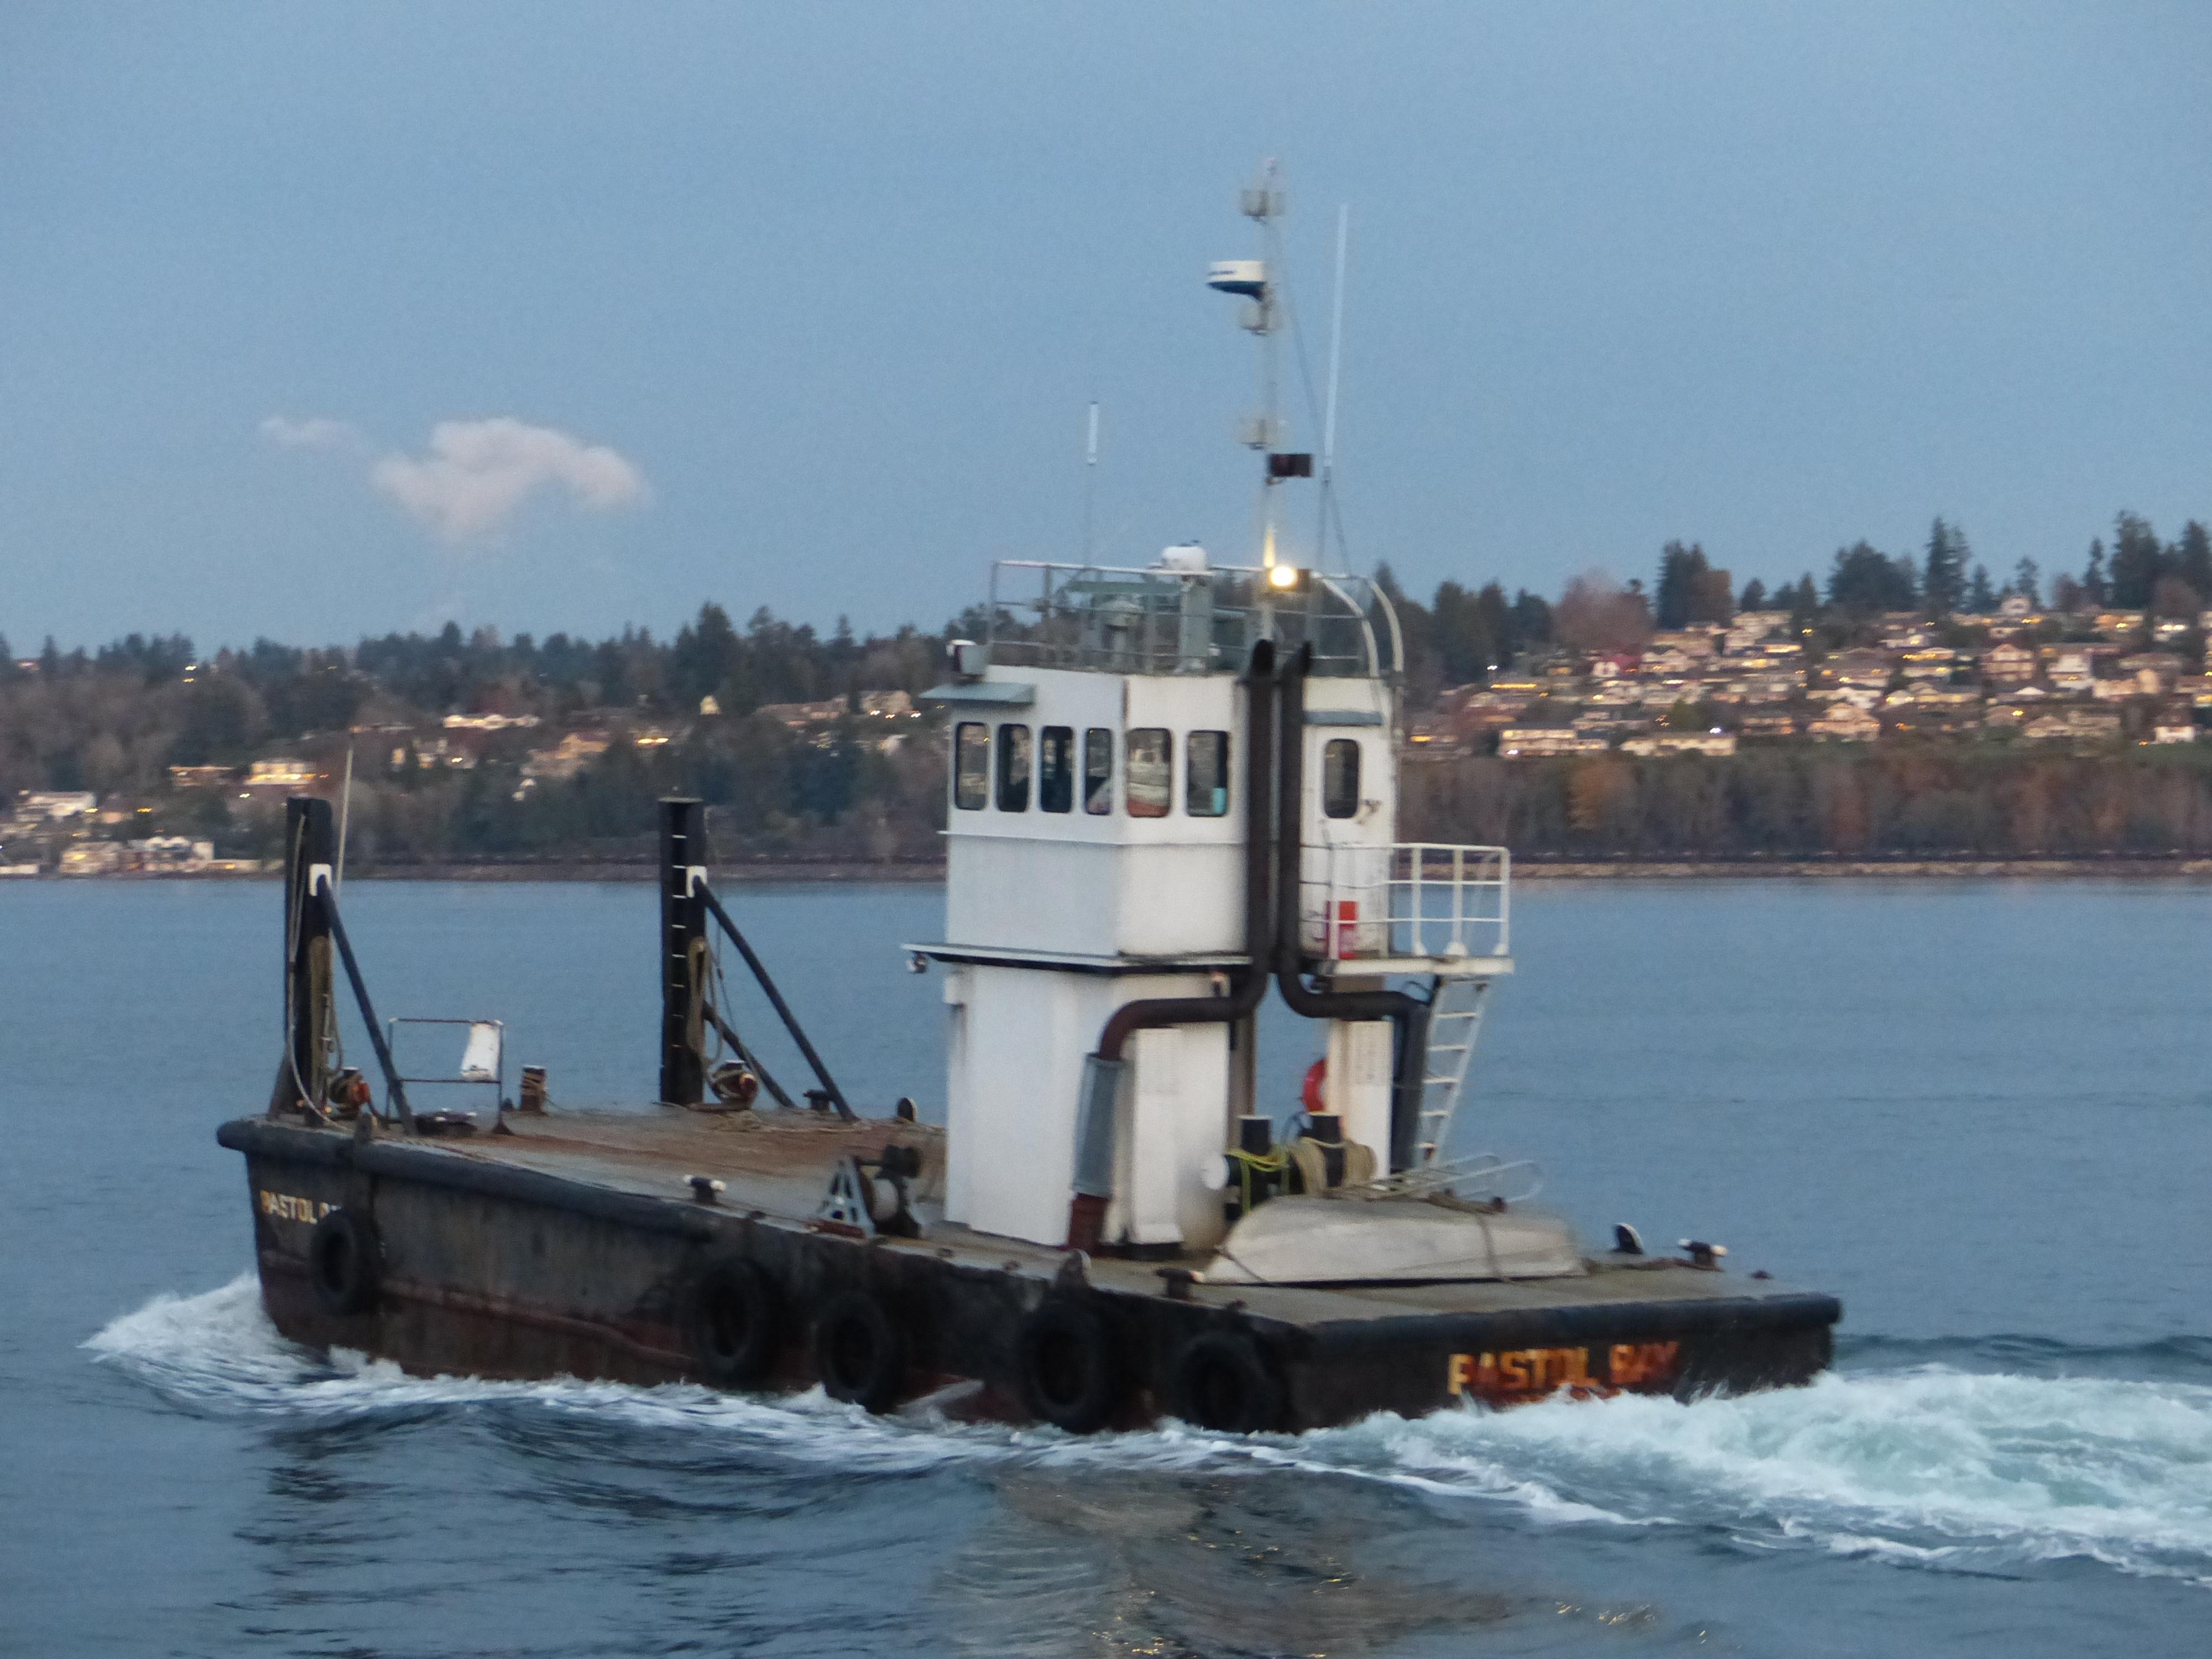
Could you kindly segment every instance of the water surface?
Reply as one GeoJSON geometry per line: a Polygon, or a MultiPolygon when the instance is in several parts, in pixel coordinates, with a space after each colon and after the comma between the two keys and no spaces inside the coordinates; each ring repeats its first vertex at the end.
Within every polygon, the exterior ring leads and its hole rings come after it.
{"type": "MultiPolygon", "coordinates": [[[[1729,1243],[1731,1261],[1838,1292],[1847,1308],[1837,1372],[1809,1389],[1687,1406],[1632,1398],[1240,1441],[1176,1428],[1086,1441],[675,1389],[408,1379],[386,1365],[291,1349],[258,1311],[241,1170],[211,1130],[264,1099],[278,1038],[277,891],[267,885],[24,883],[0,892],[0,1650],[31,1654],[1490,1654],[1643,1652],[2198,1655],[2212,1649],[2212,1134],[2199,989],[2212,979],[2212,892],[2148,883],[1531,883],[1516,900],[1516,978],[1498,997],[1456,1143],[1542,1161],[1551,1201],[1595,1236],[1615,1221],[1729,1243]]],[[[654,896],[644,886],[358,884],[346,909],[382,1012],[496,1016],[510,1023],[510,1061],[546,1064],[556,1102],[641,1100],[653,1089],[654,896]]],[[[939,987],[908,975],[897,944],[939,932],[934,889],[741,889],[738,911],[857,1101],[942,1106],[939,987]]],[[[1284,1110],[1315,1046],[1296,1020],[1270,1019],[1268,1078],[1284,1110]]]]}

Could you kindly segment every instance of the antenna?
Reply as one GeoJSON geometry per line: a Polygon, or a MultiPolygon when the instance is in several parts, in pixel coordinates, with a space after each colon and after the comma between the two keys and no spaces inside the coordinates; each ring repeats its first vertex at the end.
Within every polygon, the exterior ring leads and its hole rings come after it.
{"type": "Polygon", "coordinates": [[[1319,508],[1316,549],[1326,549],[1332,494],[1340,371],[1342,332],[1348,235],[1348,203],[1339,206],[1331,330],[1320,471],[1319,508]]]}
{"type": "Polygon", "coordinates": [[[1241,296],[1247,301],[1240,315],[1240,325],[1260,337],[1260,413],[1240,424],[1239,441],[1265,456],[1260,507],[1261,562],[1272,585],[1285,585],[1272,574],[1277,564],[1273,486],[1282,479],[1312,476],[1312,455],[1278,453],[1285,429],[1278,414],[1278,336],[1281,315],[1280,287],[1276,273],[1282,265],[1279,223],[1287,210],[1284,195],[1277,187],[1278,167],[1272,157],[1263,164],[1258,185],[1240,192],[1240,210],[1259,226],[1261,258],[1215,262],[1209,270],[1208,285],[1218,291],[1241,296]]]}
{"type": "Polygon", "coordinates": [[[1094,562],[1095,483],[1099,447],[1100,405],[1094,398],[1088,406],[1083,535],[1083,558],[1086,565],[1094,562]]]}

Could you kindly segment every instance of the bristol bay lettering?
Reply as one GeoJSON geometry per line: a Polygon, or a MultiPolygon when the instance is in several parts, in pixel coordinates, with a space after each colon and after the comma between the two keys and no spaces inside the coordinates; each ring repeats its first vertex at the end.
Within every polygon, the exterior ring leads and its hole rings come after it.
{"type": "Polygon", "coordinates": [[[1447,1372],[1448,1392],[1455,1396],[1471,1392],[1485,1398],[1534,1397],[1560,1389],[1607,1389],[1671,1385],[1675,1373],[1680,1343],[1614,1344],[1603,1352],[1603,1372],[1593,1372],[1589,1347],[1538,1348],[1449,1356],[1447,1372]]]}
{"type": "Polygon", "coordinates": [[[318,1221],[333,1207],[328,1203],[261,1189],[257,1194],[259,1207],[264,1214],[272,1218],[312,1224],[318,1221]]]}

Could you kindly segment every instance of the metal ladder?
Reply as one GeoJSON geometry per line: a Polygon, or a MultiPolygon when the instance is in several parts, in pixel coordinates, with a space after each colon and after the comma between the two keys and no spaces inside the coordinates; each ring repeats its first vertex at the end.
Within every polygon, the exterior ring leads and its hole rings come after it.
{"type": "Polygon", "coordinates": [[[1422,1108],[1413,1164],[1416,1170],[1436,1161],[1447,1139],[1480,1030],[1490,981],[1478,976],[1437,976],[1432,982],[1426,1037],[1422,1108]]]}

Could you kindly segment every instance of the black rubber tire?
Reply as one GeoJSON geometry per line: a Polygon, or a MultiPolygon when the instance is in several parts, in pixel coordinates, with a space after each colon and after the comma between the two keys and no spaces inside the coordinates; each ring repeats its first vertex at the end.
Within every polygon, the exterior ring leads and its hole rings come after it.
{"type": "Polygon", "coordinates": [[[848,1291],[833,1298],[817,1318],[813,1345],[816,1369],[826,1391],[835,1399],[860,1404],[873,1413],[886,1412],[897,1403],[906,1383],[908,1366],[907,1344],[894,1319],[876,1298],[860,1291],[848,1291]]]}
{"type": "Polygon", "coordinates": [[[1069,1299],[1046,1302],[1024,1319],[1018,1333],[1018,1359],[1022,1390],[1032,1414],[1071,1433],[1088,1434],[1105,1425],[1122,1402],[1125,1374],[1121,1352],[1103,1318],[1093,1310],[1069,1299]]]}
{"type": "Polygon", "coordinates": [[[365,1215],[341,1206],[326,1212],[316,1223],[308,1244],[307,1257],[313,1289],[324,1312],[338,1317],[370,1312],[378,1303],[382,1254],[380,1242],[373,1222],[365,1215]]]}
{"type": "Polygon", "coordinates": [[[1194,1338],[1175,1356],[1170,1379],[1170,1396],[1175,1414],[1195,1426],[1218,1432],[1250,1433],[1273,1431],[1282,1425],[1285,1405],[1282,1387],[1255,1342],[1248,1334],[1230,1331],[1211,1331],[1194,1338]]]}
{"type": "Polygon", "coordinates": [[[691,1346],[704,1380],[716,1387],[738,1389],[755,1387],[766,1379],[781,1347],[786,1324],[783,1300],[769,1274],[759,1265],[731,1251],[711,1257],[703,1266],[693,1291],[689,1322],[691,1346]]]}

